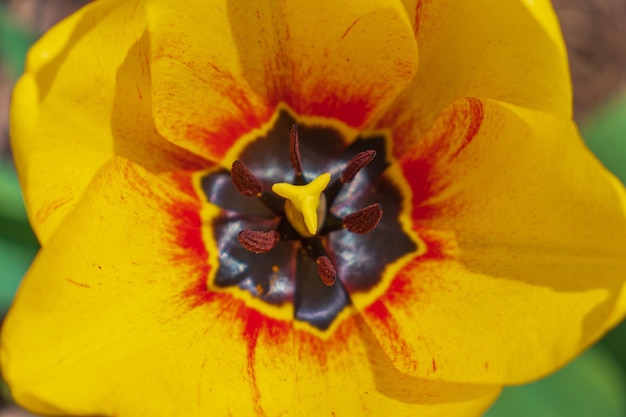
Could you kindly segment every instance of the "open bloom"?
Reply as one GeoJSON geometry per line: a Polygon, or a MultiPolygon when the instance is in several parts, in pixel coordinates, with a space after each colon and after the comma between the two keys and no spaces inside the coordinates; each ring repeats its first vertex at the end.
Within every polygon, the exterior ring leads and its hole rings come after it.
{"type": "Polygon", "coordinates": [[[23,283],[2,331],[2,371],[17,401],[38,413],[119,416],[380,415],[477,416],[493,401],[502,385],[531,381],[561,366],[621,319],[625,311],[626,229],[624,190],[585,149],[571,120],[571,94],[564,46],[549,2],[540,0],[356,1],[302,0],[246,3],[239,1],[102,0],[89,5],[51,30],[29,53],[26,73],[15,88],[11,129],[16,162],[32,224],[42,247],[23,283]]]}

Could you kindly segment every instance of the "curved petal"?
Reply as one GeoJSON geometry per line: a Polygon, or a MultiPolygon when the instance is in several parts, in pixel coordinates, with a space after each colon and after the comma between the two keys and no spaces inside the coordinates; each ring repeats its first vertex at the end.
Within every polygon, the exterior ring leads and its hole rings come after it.
{"type": "Polygon", "coordinates": [[[45,244],[56,228],[73,208],[94,175],[106,161],[115,154],[138,162],[154,171],[165,170],[178,166],[194,167],[200,164],[200,160],[159,137],[153,125],[151,114],[149,52],[147,35],[140,2],[116,1],[102,1],[87,6],[49,31],[29,52],[26,73],[19,81],[14,91],[11,118],[12,145],[31,223],[40,241],[45,244]]]}
{"type": "Polygon", "coordinates": [[[407,10],[414,18],[420,58],[420,67],[417,75],[409,87],[392,106],[379,125],[393,128],[398,144],[397,150],[399,154],[425,132],[443,108],[456,99],[464,97],[475,97],[498,100],[521,106],[569,117],[572,112],[572,95],[566,51],[557,20],[548,0],[461,0],[457,1],[431,0],[405,1],[407,10]]]}
{"type": "Polygon", "coordinates": [[[445,380],[487,383],[519,383],[540,377],[560,366],[595,340],[624,316],[624,278],[626,274],[626,219],[623,190],[583,145],[572,122],[565,119],[493,101],[461,99],[448,106],[421,142],[403,156],[400,165],[413,190],[413,222],[416,232],[426,244],[426,253],[410,262],[397,276],[383,295],[370,306],[361,306],[365,320],[399,369],[412,375],[437,377],[445,380]]]}
{"type": "MultiPolygon", "coordinates": [[[[131,394],[120,386],[126,359],[140,354],[143,347],[132,335],[159,343],[161,336],[155,333],[157,321],[167,327],[158,311],[171,304],[182,281],[206,274],[205,253],[200,242],[195,242],[189,231],[200,227],[189,214],[196,212],[199,204],[138,166],[118,157],[105,164],[97,174],[72,214],[66,218],[45,247],[41,250],[26,277],[2,329],[2,370],[18,402],[40,413],[88,415],[111,415],[114,404],[107,396],[117,397],[131,394]]],[[[163,357],[161,361],[174,359],[163,357]]]]}
{"type": "Polygon", "coordinates": [[[253,5],[230,0],[222,0],[209,6],[202,0],[184,2],[172,1],[154,2],[149,11],[150,31],[152,35],[155,117],[159,131],[173,142],[218,163],[237,139],[268,121],[279,103],[284,101],[298,114],[336,118],[353,127],[363,126],[392,100],[413,79],[417,66],[417,50],[410,23],[401,4],[394,1],[377,0],[364,3],[354,0],[341,2],[341,6],[330,0],[311,0],[296,2],[259,1],[253,5]]]}
{"type": "Polygon", "coordinates": [[[255,368],[252,380],[256,393],[257,415],[306,416],[310,415],[347,416],[480,416],[495,399],[501,389],[494,386],[450,383],[411,377],[401,373],[395,368],[362,319],[356,315],[351,315],[342,322],[328,339],[323,340],[307,331],[297,330],[288,332],[266,320],[258,320],[259,326],[254,335],[255,349],[251,358],[255,368]]]}
{"type": "Polygon", "coordinates": [[[477,416],[492,402],[499,391],[498,387],[430,381],[404,376],[394,369],[364,323],[352,312],[326,341],[305,329],[294,329],[291,323],[266,317],[226,292],[209,292],[204,284],[209,270],[200,227],[200,202],[177,188],[193,193],[188,176],[158,178],[136,165],[117,157],[101,169],[72,214],[42,250],[28,274],[2,330],[1,367],[17,401],[35,412],[58,415],[157,416],[256,415],[419,415],[477,416]]]}

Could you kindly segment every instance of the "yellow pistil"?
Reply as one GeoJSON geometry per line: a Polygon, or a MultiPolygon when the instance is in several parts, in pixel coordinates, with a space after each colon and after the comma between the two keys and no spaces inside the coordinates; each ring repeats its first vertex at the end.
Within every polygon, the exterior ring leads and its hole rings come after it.
{"type": "Polygon", "coordinates": [[[307,236],[314,236],[318,231],[318,225],[324,221],[325,209],[325,199],[322,193],[326,189],[331,178],[330,173],[323,173],[308,184],[304,185],[297,185],[286,183],[277,183],[272,186],[272,190],[278,195],[286,199],[285,209],[285,213],[292,226],[302,235],[307,236]],[[324,210],[319,210],[320,206],[324,210]]]}

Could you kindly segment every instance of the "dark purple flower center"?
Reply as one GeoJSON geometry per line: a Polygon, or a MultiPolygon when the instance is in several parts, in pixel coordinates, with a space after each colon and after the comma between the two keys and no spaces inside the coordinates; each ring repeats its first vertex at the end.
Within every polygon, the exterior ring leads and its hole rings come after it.
{"type": "Polygon", "coordinates": [[[295,121],[287,111],[281,111],[276,121],[266,134],[248,143],[241,152],[231,171],[223,170],[209,173],[202,178],[202,187],[208,200],[222,209],[213,221],[212,228],[217,246],[219,264],[212,283],[218,287],[236,286],[271,305],[294,304],[294,319],[306,322],[321,330],[327,329],[340,312],[351,303],[349,295],[370,290],[380,282],[387,266],[417,248],[416,244],[404,231],[399,221],[403,196],[386,169],[390,165],[385,136],[359,137],[350,144],[334,128],[300,125],[294,134],[295,121]],[[317,234],[305,235],[295,229],[285,212],[285,200],[270,191],[274,183],[307,184],[324,172],[331,173],[330,183],[323,192],[325,204],[317,234]]]}

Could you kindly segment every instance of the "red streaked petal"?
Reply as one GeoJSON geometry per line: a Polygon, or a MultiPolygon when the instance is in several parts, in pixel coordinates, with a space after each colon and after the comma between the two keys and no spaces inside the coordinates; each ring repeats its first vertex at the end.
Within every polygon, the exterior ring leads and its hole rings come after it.
{"type": "Polygon", "coordinates": [[[623,279],[626,274],[626,222],[624,191],[583,145],[571,120],[492,101],[461,99],[447,107],[422,140],[401,156],[400,165],[413,191],[413,223],[416,232],[425,243],[425,254],[414,259],[401,270],[381,297],[369,306],[358,306],[378,340],[400,370],[414,376],[439,378],[449,381],[504,384],[525,382],[549,373],[583,350],[625,314],[623,279]]]}
{"type": "Polygon", "coordinates": [[[184,416],[279,414],[355,415],[364,408],[382,415],[414,414],[435,416],[451,413],[461,416],[477,416],[493,401],[500,388],[486,385],[452,384],[399,375],[359,316],[350,308],[327,337],[287,321],[272,319],[230,293],[207,290],[208,256],[201,237],[200,202],[190,192],[190,175],[182,174],[159,178],[135,164],[116,158],[102,168],[71,216],[67,218],[36,259],[3,326],[1,356],[3,372],[17,401],[34,411],[43,414],[184,416]]]}
{"type": "Polygon", "coordinates": [[[149,15],[155,116],[159,132],[176,144],[217,162],[223,158],[238,138],[268,121],[280,103],[285,103],[301,115],[334,118],[354,127],[362,127],[391,102],[413,77],[417,68],[417,51],[410,23],[400,2],[379,0],[365,3],[354,0],[342,3],[340,8],[330,0],[242,5],[223,1],[209,5],[199,0],[183,2],[164,1],[151,5],[149,15]]]}
{"type": "Polygon", "coordinates": [[[420,59],[420,67],[417,75],[411,84],[391,107],[387,115],[377,123],[380,128],[392,128],[398,151],[410,148],[412,143],[422,136],[444,108],[451,102],[462,97],[474,97],[499,100],[520,106],[568,117],[572,115],[572,93],[566,51],[557,20],[549,1],[491,0],[413,0],[405,3],[408,13],[414,18],[420,59]]]}
{"type": "Polygon", "coordinates": [[[125,1],[94,2],[53,28],[34,45],[28,55],[27,69],[14,90],[11,117],[11,132],[12,146],[30,220],[40,242],[44,245],[64,219],[73,209],[98,170],[114,156],[119,156],[135,162],[154,172],[197,168],[208,165],[205,161],[163,139],[156,131],[152,118],[152,109],[148,42],[141,3],[125,1]]]}

